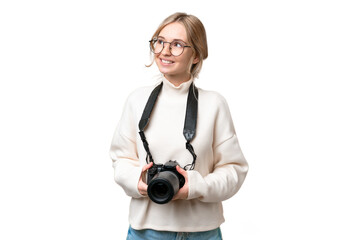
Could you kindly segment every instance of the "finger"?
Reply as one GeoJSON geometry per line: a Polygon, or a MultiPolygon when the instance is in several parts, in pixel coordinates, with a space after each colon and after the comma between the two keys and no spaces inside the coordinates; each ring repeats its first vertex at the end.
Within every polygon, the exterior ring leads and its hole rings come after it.
{"type": "Polygon", "coordinates": [[[172,200],[178,200],[180,197],[180,191],[178,191],[174,196],[172,200]]]}
{"type": "Polygon", "coordinates": [[[140,193],[145,196],[147,196],[147,185],[142,181],[140,182],[139,183],[138,188],[140,193]]]}
{"type": "Polygon", "coordinates": [[[150,168],[152,167],[153,163],[153,162],[150,163],[143,166],[142,171],[140,176],[140,180],[138,180],[143,182],[142,178],[144,173],[145,172],[150,168]]]}
{"type": "Polygon", "coordinates": [[[185,180],[187,180],[187,174],[186,170],[185,170],[178,166],[176,166],[176,169],[180,174],[184,176],[185,180]]]}
{"type": "Polygon", "coordinates": [[[150,162],[150,163],[143,166],[142,171],[143,172],[144,172],[150,168],[152,167],[153,163],[154,162],[150,162]]]}
{"type": "Polygon", "coordinates": [[[182,190],[181,188],[177,193],[178,194],[175,194],[172,200],[185,199],[185,194],[182,190]]]}

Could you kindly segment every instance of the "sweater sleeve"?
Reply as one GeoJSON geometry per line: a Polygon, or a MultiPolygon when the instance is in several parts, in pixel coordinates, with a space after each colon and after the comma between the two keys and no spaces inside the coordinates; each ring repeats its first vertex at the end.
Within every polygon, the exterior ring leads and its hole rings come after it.
{"type": "Polygon", "coordinates": [[[137,188],[138,182],[141,175],[141,169],[137,152],[136,139],[136,131],[133,120],[134,116],[128,99],[125,104],[121,119],[115,131],[112,141],[110,149],[110,156],[112,160],[113,164],[114,172],[114,176],[115,182],[121,186],[124,190],[127,195],[131,197],[138,198],[142,197],[137,188]]]}
{"type": "Polygon", "coordinates": [[[239,145],[228,106],[224,98],[219,95],[219,102],[220,102],[216,116],[214,129],[213,150],[213,155],[214,163],[212,172],[205,176],[202,176],[201,173],[195,170],[188,172],[189,190],[188,199],[194,199],[196,198],[204,202],[218,202],[223,201],[233,196],[240,188],[245,178],[248,171],[248,165],[239,145]]]}

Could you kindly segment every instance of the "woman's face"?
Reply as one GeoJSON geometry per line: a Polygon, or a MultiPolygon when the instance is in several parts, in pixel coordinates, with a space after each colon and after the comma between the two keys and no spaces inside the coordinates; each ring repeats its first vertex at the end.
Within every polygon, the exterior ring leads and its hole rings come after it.
{"type": "MultiPolygon", "coordinates": [[[[163,73],[166,78],[174,83],[180,83],[186,81],[190,79],[190,71],[192,64],[197,63],[198,59],[193,56],[193,49],[185,46],[183,53],[179,56],[173,56],[170,51],[170,43],[164,43],[164,47],[162,52],[154,55],[156,63],[158,67],[160,72],[163,73]]],[[[187,38],[185,27],[181,23],[175,22],[169,24],[161,30],[157,38],[167,42],[171,42],[174,40],[180,40],[186,43],[187,46],[189,46],[189,42],[187,38]]]]}

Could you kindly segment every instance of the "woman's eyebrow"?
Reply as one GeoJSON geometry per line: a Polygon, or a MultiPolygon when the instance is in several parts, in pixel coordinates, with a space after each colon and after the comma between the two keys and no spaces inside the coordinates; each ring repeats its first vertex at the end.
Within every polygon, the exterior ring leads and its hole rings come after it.
{"type": "MultiPolygon", "coordinates": [[[[179,41],[186,42],[184,40],[180,39],[174,39],[171,41],[179,41]]],[[[156,37],[158,38],[165,39],[165,37],[161,36],[156,37]]]]}

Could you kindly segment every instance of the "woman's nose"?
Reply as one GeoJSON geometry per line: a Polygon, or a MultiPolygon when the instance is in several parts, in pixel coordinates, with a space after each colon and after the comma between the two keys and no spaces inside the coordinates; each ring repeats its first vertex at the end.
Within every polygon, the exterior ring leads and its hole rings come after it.
{"type": "Polygon", "coordinates": [[[163,55],[167,55],[167,56],[171,55],[170,44],[171,43],[164,43],[163,49],[162,52],[163,55]]]}

